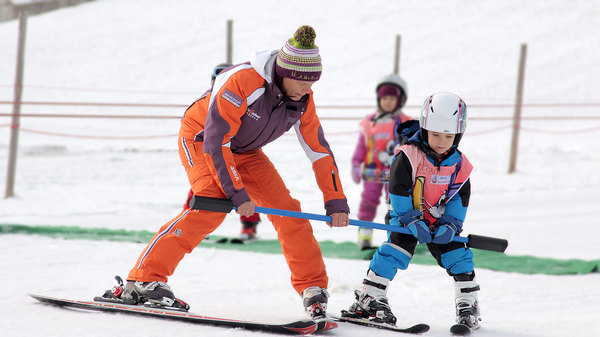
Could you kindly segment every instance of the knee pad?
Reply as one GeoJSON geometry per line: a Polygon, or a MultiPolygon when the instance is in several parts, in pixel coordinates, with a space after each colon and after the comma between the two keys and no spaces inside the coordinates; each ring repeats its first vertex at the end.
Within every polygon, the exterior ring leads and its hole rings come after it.
{"type": "Polygon", "coordinates": [[[369,268],[377,274],[390,280],[393,279],[398,269],[405,270],[408,266],[413,255],[403,249],[388,242],[385,242],[377,251],[372,258],[369,268]]]}
{"type": "Polygon", "coordinates": [[[441,255],[441,261],[444,268],[452,275],[456,275],[460,274],[469,273],[474,270],[473,253],[469,248],[459,248],[448,252],[441,255]]]}

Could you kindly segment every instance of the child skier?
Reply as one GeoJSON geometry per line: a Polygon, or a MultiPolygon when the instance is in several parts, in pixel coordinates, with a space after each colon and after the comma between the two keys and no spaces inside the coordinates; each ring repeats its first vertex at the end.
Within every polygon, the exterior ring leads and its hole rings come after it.
{"type": "MultiPolygon", "coordinates": [[[[388,180],[390,166],[395,144],[395,137],[394,132],[399,124],[411,118],[402,113],[401,108],[405,105],[407,97],[407,84],[399,75],[391,74],[384,77],[376,86],[377,100],[377,110],[363,119],[360,124],[360,133],[352,160],[352,176],[355,183],[360,183],[361,179],[364,180],[359,211],[357,216],[359,220],[368,221],[373,221],[376,215],[376,210],[380,202],[382,191],[388,180]]],[[[362,250],[372,247],[372,228],[359,228],[359,244],[362,250]]]]}
{"type": "Polygon", "coordinates": [[[388,240],[382,244],[373,257],[361,291],[355,291],[356,300],[348,311],[342,311],[345,316],[366,318],[377,322],[395,325],[396,319],[388,303],[387,294],[389,283],[394,277],[398,269],[405,270],[412,258],[417,243],[427,243],[429,250],[438,262],[454,280],[457,323],[466,325],[472,330],[479,327],[478,286],[475,280],[473,254],[465,244],[452,241],[453,237],[461,232],[470,197],[470,175],[472,166],[466,156],[457,149],[466,127],[467,109],[463,100],[451,93],[437,93],[427,98],[423,105],[419,121],[409,121],[400,125],[399,134],[404,144],[399,148],[391,166],[389,185],[389,198],[391,209],[388,215],[389,225],[407,227],[413,235],[388,232],[388,240]]]}

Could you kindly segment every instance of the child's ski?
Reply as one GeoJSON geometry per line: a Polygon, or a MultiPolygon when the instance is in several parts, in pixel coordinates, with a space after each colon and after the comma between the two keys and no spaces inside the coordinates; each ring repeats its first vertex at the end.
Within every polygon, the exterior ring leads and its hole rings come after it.
{"type": "Polygon", "coordinates": [[[151,317],[163,319],[183,321],[190,323],[232,328],[240,328],[248,330],[261,331],[283,334],[305,335],[336,328],[337,324],[333,321],[327,320],[316,322],[309,319],[300,320],[284,324],[255,322],[232,319],[212,317],[191,313],[183,311],[149,307],[141,305],[130,305],[111,302],[83,301],[30,294],[30,296],[41,302],[61,307],[85,309],[90,310],[134,315],[151,317]]]}
{"type": "Polygon", "coordinates": [[[471,327],[465,324],[455,324],[450,328],[450,332],[455,335],[468,335],[472,332],[479,328],[478,324],[471,327]]]}
{"type": "Polygon", "coordinates": [[[403,333],[418,334],[427,332],[430,328],[430,326],[426,324],[418,324],[408,327],[399,327],[388,324],[374,322],[368,319],[357,318],[345,317],[331,317],[335,320],[341,322],[346,322],[359,325],[394,331],[403,333]]]}

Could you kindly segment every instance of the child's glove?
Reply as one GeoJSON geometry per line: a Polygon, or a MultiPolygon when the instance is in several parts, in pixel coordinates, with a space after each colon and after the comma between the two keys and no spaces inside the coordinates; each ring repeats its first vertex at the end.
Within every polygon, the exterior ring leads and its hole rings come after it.
{"type": "Polygon", "coordinates": [[[398,219],[401,224],[405,227],[407,227],[412,223],[418,221],[422,219],[423,213],[420,211],[416,209],[411,209],[405,213],[398,219]]]}
{"type": "Polygon", "coordinates": [[[411,232],[414,237],[417,238],[419,243],[430,243],[432,240],[432,236],[427,224],[423,220],[419,220],[419,221],[414,222],[407,226],[406,226],[411,232]]]}
{"type": "Polygon", "coordinates": [[[362,173],[361,165],[353,165],[352,168],[352,177],[354,182],[358,184],[361,181],[362,173]]]}
{"type": "Polygon", "coordinates": [[[439,244],[447,244],[452,241],[456,233],[461,233],[463,222],[451,216],[447,215],[444,215],[437,220],[439,225],[434,231],[433,242],[439,244]]]}
{"type": "Polygon", "coordinates": [[[399,222],[405,227],[409,229],[414,237],[417,238],[419,243],[428,243],[432,241],[431,233],[426,222],[427,221],[422,219],[423,212],[414,209],[407,212],[399,218],[399,222]]]}

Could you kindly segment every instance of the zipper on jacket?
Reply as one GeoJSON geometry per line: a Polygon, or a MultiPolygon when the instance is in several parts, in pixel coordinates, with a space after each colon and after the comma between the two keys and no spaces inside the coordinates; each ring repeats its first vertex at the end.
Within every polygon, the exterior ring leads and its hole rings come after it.
{"type": "Polygon", "coordinates": [[[333,183],[334,190],[337,192],[338,191],[335,177],[335,171],[333,170],[331,170],[332,179],[333,183]]]}

